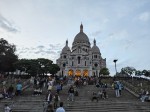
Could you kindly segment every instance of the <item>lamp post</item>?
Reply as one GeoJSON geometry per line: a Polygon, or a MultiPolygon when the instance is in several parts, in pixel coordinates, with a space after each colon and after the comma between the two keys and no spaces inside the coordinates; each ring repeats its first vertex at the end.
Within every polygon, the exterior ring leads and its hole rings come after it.
{"type": "Polygon", "coordinates": [[[116,62],[119,60],[115,59],[113,61],[115,64],[116,76],[117,74],[116,62]]]}

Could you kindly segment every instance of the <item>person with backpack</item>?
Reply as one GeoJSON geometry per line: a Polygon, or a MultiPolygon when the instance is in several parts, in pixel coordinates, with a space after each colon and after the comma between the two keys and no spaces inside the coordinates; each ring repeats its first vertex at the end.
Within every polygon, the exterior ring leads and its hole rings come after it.
{"type": "Polygon", "coordinates": [[[119,85],[116,80],[114,83],[114,88],[116,96],[116,97],[120,97],[119,89],[119,85]]]}

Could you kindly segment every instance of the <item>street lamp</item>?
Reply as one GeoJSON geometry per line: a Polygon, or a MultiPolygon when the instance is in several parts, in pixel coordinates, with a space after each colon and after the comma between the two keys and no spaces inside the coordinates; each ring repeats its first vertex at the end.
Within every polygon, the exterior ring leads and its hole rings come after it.
{"type": "Polygon", "coordinates": [[[116,62],[119,60],[115,59],[113,61],[115,64],[116,76],[117,74],[116,62]]]}

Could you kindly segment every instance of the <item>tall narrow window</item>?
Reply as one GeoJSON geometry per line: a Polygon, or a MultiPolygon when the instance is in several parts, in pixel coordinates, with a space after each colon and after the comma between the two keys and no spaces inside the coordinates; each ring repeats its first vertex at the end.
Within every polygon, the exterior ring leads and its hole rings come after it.
{"type": "Polygon", "coordinates": [[[85,67],[86,65],[86,60],[85,62],[85,67]]]}
{"type": "Polygon", "coordinates": [[[80,57],[78,57],[78,64],[80,64],[80,57]]]}
{"type": "Polygon", "coordinates": [[[74,64],[72,60],[72,62],[72,67],[74,64]]]}

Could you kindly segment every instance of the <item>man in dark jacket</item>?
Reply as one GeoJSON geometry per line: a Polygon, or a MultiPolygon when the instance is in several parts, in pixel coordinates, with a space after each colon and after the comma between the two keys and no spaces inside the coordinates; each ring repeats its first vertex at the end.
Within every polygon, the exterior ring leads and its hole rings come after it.
{"type": "Polygon", "coordinates": [[[46,96],[46,100],[48,103],[49,105],[51,103],[53,95],[52,97],[52,95],[51,91],[48,91],[48,94],[46,96]]]}

